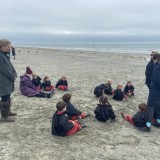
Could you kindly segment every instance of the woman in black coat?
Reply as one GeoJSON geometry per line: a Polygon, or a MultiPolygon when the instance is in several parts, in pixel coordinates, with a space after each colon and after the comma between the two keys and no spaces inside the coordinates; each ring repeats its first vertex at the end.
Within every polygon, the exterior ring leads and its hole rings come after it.
{"type": "Polygon", "coordinates": [[[154,60],[153,60],[155,55],[159,52],[153,51],[152,51],[151,55],[151,59],[149,63],[147,64],[145,73],[146,79],[145,83],[150,90],[151,81],[154,68],[155,64],[154,66],[154,60]]]}
{"type": "Polygon", "coordinates": [[[145,127],[141,129],[143,130],[141,131],[148,131],[146,132],[150,131],[151,126],[151,122],[153,117],[154,112],[155,112],[157,117],[156,118],[156,122],[152,122],[152,126],[153,125],[160,128],[160,75],[159,77],[160,73],[160,54],[157,54],[156,56],[156,60],[154,60],[155,65],[152,77],[151,86],[148,98],[148,119],[145,127]]]}
{"type": "Polygon", "coordinates": [[[9,122],[13,122],[15,119],[12,117],[10,116],[14,116],[17,114],[12,112],[10,110],[11,97],[10,99],[11,94],[14,90],[14,82],[17,76],[17,74],[13,66],[10,61],[10,60],[8,56],[9,52],[10,52],[11,42],[5,39],[1,39],[0,42],[0,94],[1,100],[0,104],[1,112],[1,121],[9,122]]]}

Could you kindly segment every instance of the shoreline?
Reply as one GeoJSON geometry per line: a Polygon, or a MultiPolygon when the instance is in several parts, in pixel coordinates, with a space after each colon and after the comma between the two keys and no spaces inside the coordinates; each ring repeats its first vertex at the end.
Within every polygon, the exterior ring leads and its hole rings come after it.
{"type": "Polygon", "coordinates": [[[150,53],[132,53],[134,52],[126,53],[121,53],[117,52],[116,54],[116,52],[104,51],[99,51],[87,50],[69,49],[52,48],[44,47],[23,47],[15,46],[16,52],[18,51],[16,50],[33,50],[33,51],[37,50],[35,51],[39,50],[37,51],[43,50],[47,51],[60,52],[64,52],[69,53],[67,52],[71,53],[70,52],[85,54],[86,53],[103,54],[109,54],[124,55],[139,55],[143,56],[144,55],[149,57],[150,53]]]}

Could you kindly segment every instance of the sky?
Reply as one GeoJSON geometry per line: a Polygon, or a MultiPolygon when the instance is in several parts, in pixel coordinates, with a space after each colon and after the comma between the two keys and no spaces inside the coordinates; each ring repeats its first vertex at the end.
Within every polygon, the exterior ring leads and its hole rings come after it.
{"type": "Polygon", "coordinates": [[[1,1],[0,18],[1,19],[0,26],[0,39],[6,38],[17,44],[33,43],[37,44],[44,43],[42,44],[53,43],[110,43],[133,42],[160,42],[160,0],[7,0],[1,1]]]}

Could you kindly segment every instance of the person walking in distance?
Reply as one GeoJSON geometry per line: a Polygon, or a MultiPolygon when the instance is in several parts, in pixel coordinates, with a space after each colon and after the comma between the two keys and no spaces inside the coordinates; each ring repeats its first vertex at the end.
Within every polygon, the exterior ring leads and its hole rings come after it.
{"type": "Polygon", "coordinates": [[[16,115],[16,113],[11,112],[11,97],[10,99],[11,94],[14,90],[14,82],[17,76],[17,74],[13,65],[11,64],[10,60],[11,59],[7,56],[10,51],[11,46],[11,42],[9,40],[5,39],[0,39],[0,95],[1,99],[0,103],[1,115],[1,121],[8,122],[12,122],[16,120],[14,119],[16,118],[12,117],[16,115]]]}

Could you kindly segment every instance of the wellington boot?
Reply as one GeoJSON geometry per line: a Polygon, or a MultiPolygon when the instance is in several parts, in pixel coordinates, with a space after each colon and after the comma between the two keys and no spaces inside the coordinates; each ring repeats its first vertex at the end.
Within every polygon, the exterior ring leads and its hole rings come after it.
{"type": "Polygon", "coordinates": [[[6,117],[2,117],[0,120],[2,122],[14,122],[16,120],[12,117],[8,116],[6,117]]]}
{"type": "Polygon", "coordinates": [[[9,111],[8,114],[10,116],[17,116],[17,113],[16,113],[9,111]]]}

